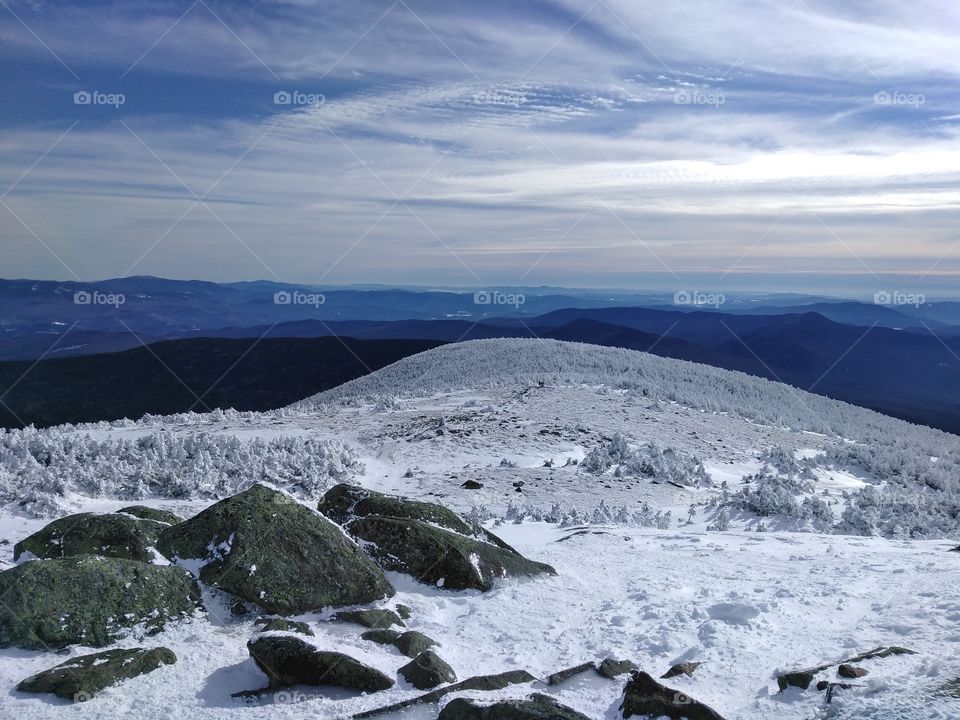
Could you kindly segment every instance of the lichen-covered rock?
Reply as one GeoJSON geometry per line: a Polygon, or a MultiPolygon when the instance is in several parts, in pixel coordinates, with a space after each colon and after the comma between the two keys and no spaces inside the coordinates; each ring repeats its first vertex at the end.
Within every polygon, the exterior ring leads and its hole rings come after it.
{"type": "Polygon", "coordinates": [[[527,576],[545,573],[557,574],[549,565],[529,560],[513,551],[416,520],[371,515],[352,520],[345,527],[348,533],[365,542],[365,548],[384,568],[409,574],[420,581],[450,590],[477,589],[484,591],[492,589],[495,580],[512,576],[527,576]]]}
{"type": "Polygon", "coordinates": [[[637,716],[659,718],[663,716],[676,720],[683,718],[690,720],[724,720],[719,714],[708,706],[679,691],[674,690],[659,683],[645,672],[639,671],[634,674],[625,687],[625,696],[622,704],[623,718],[637,716]]]}
{"type": "Polygon", "coordinates": [[[167,621],[190,615],[200,606],[200,591],[194,579],[183,568],[160,566],[122,559],[86,555],[27,562],[0,573],[0,648],[13,646],[32,649],[50,649],[75,644],[100,647],[110,644],[127,628],[143,623],[148,632],[160,631],[167,621]]]}
{"type": "Polygon", "coordinates": [[[418,655],[409,663],[399,668],[399,674],[416,688],[422,690],[429,690],[442,684],[456,682],[457,678],[451,666],[430,650],[426,650],[418,655]]]}
{"type": "Polygon", "coordinates": [[[255,625],[260,625],[263,632],[273,631],[288,632],[294,632],[308,636],[314,636],[315,634],[308,624],[304,622],[289,620],[285,618],[260,618],[255,621],[255,625]]]}
{"type": "Polygon", "coordinates": [[[424,633],[416,631],[408,631],[401,633],[391,629],[375,629],[362,633],[361,638],[384,645],[392,645],[407,657],[414,658],[438,644],[424,633]]]}
{"type": "Polygon", "coordinates": [[[405,624],[394,611],[379,609],[373,610],[362,610],[342,611],[335,614],[334,619],[339,622],[353,623],[362,625],[368,628],[379,629],[386,629],[396,625],[404,628],[405,624]]]}
{"type": "Polygon", "coordinates": [[[339,484],[328,490],[317,507],[321,513],[338,523],[343,525],[356,518],[374,515],[420,521],[488,542],[508,550],[513,550],[508,544],[476,523],[466,520],[453,511],[439,504],[388,495],[350,484],[339,484]]]}
{"type": "Polygon", "coordinates": [[[390,688],[394,685],[394,681],[376,669],[371,668],[344,654],[319,650],[307,642],[292,635],[284,636],[262,635],[248,642],[248,650],[258,666],[268,676],[271,688],[300,684],[341,687],[368,692],[373,692],[390,688]]]}
{"type": "Polygon", "coordinates": [[[528,699],[507,700],[490,704],[482,704],[475,699],[459,698],[453,700],[445,706],[438,716],[438,720],[590,720],[587,716],[559,703],[552,697],[538,693],[533,695],[528,699]]]}
{"type": "Polygon", "coordinates": [[[134,516],[138,518],[160,522],[170,525],[176,525],[185,519],[172,512],[140,505],[123,507],[116,512],[134,516]]]}
{"type": "Polygon", "coordinates": [[[601,661],[596,667],[597,673],[603,677],[609,679],[614,679],[619,676],[637,671],[639,669],[636,664],[629,660],[618,660],[608,657],[601,661]]]}
{"type": "Polygon", "coordinates": [[[411,618],[413,614],[413,610],[408,606],[404,604],[396,604],[396,612],[403,620],[407,620],[411,618]]]}
{"type": "Polygon", "coordinates": [[[331,606],[369,603],[393,595],[394,590],[380,569],[330,521],[284,494],[261,485],[256,485],[246,491],[217,503],[194,517],[162,531],[157,548],[169,559],[199,569],[200,580],[255,604],[272,614],[295,615],[331,606]]]}
{"type": "Polygon", "coordinates": [[[81,702],[91,699],[99,692],[108,687],[116,685],[127,679],[151,672],[163,666],[175,663],[177,659],[173,651],[163,647],[148,649],[143,648],[125,649],[115,649],[77,657],[27,678],[18,684],[17,690],[24,692],[53,694],[59,697],[81,702]]]}
{"type": "Polygon", "coordinates": [[[151,520],[141,519],[122,514],[104,514],[82,513],[59,518],[14,546],[14,560],[19,560],[26,551],[38,558],[59,558],[78,555],[97,555],[149,562],[156,557],[151,549],[156,546],[160,533],[167,525],[151,520]]]}
{"type": "Polygon", "coordinates": [[[661,679],[669,679],[681,675],[692,676],[702,663],[698,662],[684,662],[673,665],[665,674],[661,676],[661,679]]]}

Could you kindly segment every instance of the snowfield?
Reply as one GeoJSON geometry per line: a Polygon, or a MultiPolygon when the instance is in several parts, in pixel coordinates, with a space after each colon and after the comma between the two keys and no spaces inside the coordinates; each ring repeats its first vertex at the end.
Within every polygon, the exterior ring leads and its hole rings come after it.
{"type": "MultiPolygon", "coordinates": [[[[664,682],[712,706],[728,720],[839,718],[958,718],[960,702],[934,691],[960,675],[960,553],[947,552],[960,534],[960,438],[756,378],[630,351],[550,341],[496,340],[446,345],[272,413],[217,413],[4,433],[0,438],[0,542],[0,568],[12,565],[10,546],[50,520],[72,512],[114,510],[134,499],[187,516],[260,480],[288,490],[313,508],[326,487],[344,481],[437,502],[482,521],[529,558],[554,565],[559,576],[503,581],[492,593],[442,591],[391,573],[400,601],[415,610],[409,625],[441,642],[438,652],[462,678],[520,668],[542,678],[563,668],[612,655],[632,660],[656,677],[681,660],[705,663],[693,676],[664,682]],[[883,645],[903,645],[918,654],[865,661],[869,674],[828,704],[817,690],[778,692],[775,673],[830,662],[883,645]]],[[[392,689],[369,697],[301,688],[248,701],[230,695],[267,684],[244,646],[254,632],[253,619],[237,619],[215,602],[210,612],[147,639],[130,636],[122,646],[162,644],[177,652],[178,662],[77,705],[11,691],[17,681],[88,650],[74,647],[67,655],[0,649],[0,717],[99,717],[178,718],[343,717],[419,694],[402,680],[392,689]]],[[[593,718],[616,719],[624,683],[585,675],[556,687],[518,686],[482,697],[518,697],[542,691],[593,718]]],[[[327,614],[306,616],[321,647],[348,653],[392,676],[407,660],[393,649],[361,640],[359,627],[326,622],[327,614]]],[[[405,710],[404,718],[436,718],[437,705],[405,710]]]]}

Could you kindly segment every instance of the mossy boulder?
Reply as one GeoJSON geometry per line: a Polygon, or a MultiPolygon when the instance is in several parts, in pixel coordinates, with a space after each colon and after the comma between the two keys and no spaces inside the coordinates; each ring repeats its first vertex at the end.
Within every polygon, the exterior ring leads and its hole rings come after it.
{"type": "Polygon", "coordinates": [[[308,624],[304,622],[289,620],[285,618],[258,618],[254,624],[260,626],[263,632],[275,631],[284,632],[294,632],[308,636],[314,636],[315,634],[308,624]]]}
{"type": "Polygon", "coordinates": [[[402,633],[391,629],[375,629],[362,633],[361,638],[383,645],[393,645],[406,657],[414,658],[438,644],[424,633],[416,631],[407,631],[402,633]]]}
{"type": "Polygon", "coordinates": [[[394,611],[379,609],[374,610],[364,610],[342,611],[335,614],[333,619],[339,622],[352,623],[359,624],[367,628],[380,629],[386,629],[396,625],[404,628],[405,624],[394,611]]]}
{"type": "Polygon", "coordinates": [[[489,704],[482,704],[476,700],[464,698],[457,698],[448,703],[439,714],[438,720],[590,720],[587,716],[559,703],[551,697],[543,694],[534,694],[528,699],[507,700],[489,704]]]}
{"type": "Polygon", "coordinates": [[[676,691],[661,684],[646,672],[638,671],[632,675],[625,688],[624,700],[620,706],[625,719],[635,716],[658,718],[664,716],[677,720],[684,718],[688,720],[724,720],[721,716],[711,708],[680,691],[676,691]]]}
{"type": "Polygon", "coordinates": [[[14,546],[14,560],[19,560],[26,551],[38,558],[59,558],[77,555],[97,555],[149,562],[155,557],[151,549],[156,546],[160,533],[168,525],[151,520],[142,519],[122,514],[104,514],[82,513],[59,518],[14,546]]]}
{"type": "Polygon", "coordinates": [[[76,644],[99,647],[110,644],[127,628],[143,623],[149,633],[160,631],[166,622],[192,614],[201,604],[200,591],[194,579],[181,568],[152,565],[135,561],[86,555],[26,562],[0,574],[0,648],[13,646],[31,649],[50,649],[76,644]]]}
{"type": "Polygon", "coordinates": [[[307,642],[293,635],[281,636],[262,635],[248,642],[248,650],[258,666],[268,677],[271,688],[301,684],[321,686],[336,686],[366,692],[373,692],[390,688],[394,685],[394,681],[376,669],[368,667],[355,659],[341,653],[320,650],[307,642]]]}
{"type": "Polygon", "coordinates": [[[428,690],[443,684],[456,682],[457,677],[451,666],[430,650],[426,650],[398,670],[399,674],[416,688],[422,690],[428,690]]]}
{"type": "Polygon", "coordinates": [[[257,605],[271,614],[294,615],[327,607],[368,603],[394,595],[394,590],[381,570],[331,522],[316,512],[296,502],[286,495],[261,485],[255,485],[249,490],[219,502],[189,520],[162,530],[157,549],[171,560],[197,568],[202,581],[257,605]]]}
{"type": "Polygon", "coordinates": [[[450,590],[473,589],[484,591],[492,589],[495,580],[513,576],[530,576],[544,573],[557,574],[549,565],[528,560],[516,552],[419,521],[370,515],[352,520],[345,527],[348,533],[364,542],[365,549],[386,569],[406,573],[420,581],[450,590]]]}
{"type": "Polygon", "coordinates": [[[122,508],[115,512],[134,516],[141,519],[157,521],[169,525],[174,525],[184,521],[183,518],[172,512],[140,505],[135,505],[122,508]]]}
{"type": "Polygon", "coordinates": [[[512,550],[505,542],[476,523],[467,520],[443,505],[380,493],[357,486],[341,483],[328,490],[318,505],[319,511],[342,526],[355,518],[373,515],[414,520],[444,528],[460,534],[472,537],[512,550]]]}
{"type": "Polygon", "coordinates": [[[91,699],[105,688],[119,684],[125,680],[151,672],[163,666],[175,663],[177,659],[173,651],[163,647],[150,648],[116,649],[77,657],[27,678],[18,684],[17,690],[24,692],[53,694],[59,697],[81,702],[91,699]]]}

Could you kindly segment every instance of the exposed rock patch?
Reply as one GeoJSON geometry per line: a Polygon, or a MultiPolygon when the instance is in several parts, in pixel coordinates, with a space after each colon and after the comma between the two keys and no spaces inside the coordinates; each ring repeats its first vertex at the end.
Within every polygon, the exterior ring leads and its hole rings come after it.
{"type": "Polygon", "coordinates": [[[587,716],[559,703],[551,697],[541,694],[534,694],[528,699],[503,701],[487,705],[481,704],[474,700],[463,698],[454,699],[444,707],[437,720],[590,720],[587,716]]]}
{"type": "Polygon", "coordinates": [[[14,646],[33,649],[58,648],[73,644],[101,647],[112,643],[125,629],[143,622],[148,632],[159,632],[167,621],[190,615],[200,606],[200,591],[194,579],[183,568],[160,566],[116,558],[106,558],[87,555],[27,562],[0,573],[0,647],[14,646]]]}
{"type": "Polygon", "coordinates": [[[156,546],[161,532],[168,525],[151,520],[142,519],[123,514],[104,514],[82,513],[64,517],[50,523],[14,546],[14,560],[19,560],[26,551],[38,558],[60,558],[79,555],[96,555],[148,562],[156,557],[151,549],[156,546]]]}
{"type": "Polygon", "coordinates": [[[378,670],[367,666],[351,657],[340,653],[319,650],[305,641],[292,635],[282,636],[260,636],[248,642],[248,650],[258,666],[268,677],[271,688],[301,684],[319,686],[336,686],[366,692],[373,692],[390,688],[395,682],[378,670]]]}
{"type": "Polygon", "coordinates": [[[128,679],[154,671],[162,666],[175,663],[177,659],[173,651],[163,647],[154,648],[116,649],[77,657],[27,678],[18,684],[17,690],[24,692],[53,694],[59,697],[81,702],[91,699],[95,694],[110,686],[116,685],[128,679]]]}
{"type": "Polygon", "coordinates": [[[293,615],[328,607],[372,602],[395,593],[380,569],[330,521],[281,493],[258,484],[246,491],[218,502],[191,519],[165,529],[160,535],[158,550],[172,560],[199,569],[199,577],[203,582],[229,592],[274,614],[293,615]]]}
{"type": "Polygon", "coordinates": [[[674,720],[685,718],[689,720],[723,720],[721,716],[711,708],[681,692],[669,688],[659,683],[644,671],[638,671],[627,683],[623,702],[621,706],[624,718],[635,716],[647,716],[655,718],[666,716],[674,720]]]}
{"type": "Polygon", "coordinates": [[[451,666],[430,650],[426,650],[418,655],[410,662],[400,668],[398,672],[417,689],[428,690],[442,684],[456,682],[457,678],[451,666]]]}

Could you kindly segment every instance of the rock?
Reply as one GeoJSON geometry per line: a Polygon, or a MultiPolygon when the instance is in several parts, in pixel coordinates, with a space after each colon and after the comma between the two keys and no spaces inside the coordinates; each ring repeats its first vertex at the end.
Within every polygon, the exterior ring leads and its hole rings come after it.
{"type": "Polygon", "coordinates": [[[400,632],[390,629],[374,629],[362,633],[360,638],[383,645],[393,645],[400,636],[400,632]]]}
{"type": "Polygon", "coordinates": [[[293,632],[299,633],[308,636],[316,635],[306,622],[293,621],[283,618],[260,618],[255,621],[255,624],[262,626],[262,631],[266,632],[270,631],[293,632]]]}
{"type": "Polygon", "coordinates": [[[334,615],[334,620],[341,622],[354,623],[362,625],[369,628],[382,629],[389,628],[394,625],[405,627],[404,623],[398,615],[391,610],[375,609],[373,610],[365,610],[343,611],[339,612],[334,615]]]}
{"type": "Polygon", "coordinates": [[[692,676],[695,671],[703,664],[699,662],[685,662],[673,665],[665,674],[661,676],[661,679],[669,679],[681,675],[692,676]]]}
{"type": "Polygon", "coordinates": [[[80,555],[97,555],[149,562],[156,558],[151,548],[156,546],[160,533],[167,525],[150,520],[145,520],[119,514],[106,514],[82,513],[64,517],[52,522],[14,546],[14,560],[19,560],[26,551],[38,558],[58,558],[80,555]]]}
{"type": "Polygon", "coordinates": [[[329,490],[321,500],[318,506],[319,511],[339,524],[344,525],[357,518],[373,515],[419,521],[484,541],[515,552],[509,545],[477,524],[466,520],[453,511],[439,504],[383,494],[348,484],[338,484],[329,490]]]}
{"type": "Polygon", "coordinates": [[[838,674],[842,677],[850,679],[862,678],[868,674],[868,669],[850,664],[845,663],[838,666],[838,674]]]}
{"type": "Polygon", "coordinates": [[[461,486],[462,488],[470,490],[475,490],[480,489],[484,487],[483,483],[477,481],[471,480],[466,480],[461,486]]]}
{"type": "Polygon", "coordinates": [[[376,669],[371,668],[344,654],[319,650],[305,641],[292,635],[282,636],[261,635],[248,642],[248,650],[258,666],[268,677],[271,688],[289,686],[298,684],[341,687],[366,692],[373,692],[390,688],[394,685],[394,681],[376,669]]]}
{"type": "Polygon", "coordinates": [[[123,630],[143,622],[149,632],[159,632],[167,621],[190,615],[200,606],[200,590],[192,577],[182,569],[170,566],[160,566],[122,559],[88,556],[29,561],[0,573],[0,648],[13,646],[32,649],[60,648],[73,644],[101,647],[113,642],[123,630]]]}
{"type": "Polygon", "coordinates": [[[400,652],[408,657],[415,657],[432,647],[437,646],[436,642],[426,635],[417,631],[408,631],[401,634],[394,643],[400,652]]]}
{"type": "Polygon", "coordinates": [[[151,520],[169,525],[174,525],[184,521],[184,519],[172,512],[140,505],[135,505],[122,508],[116,512],[147,520],[151,520]]]}
{"type": "Polygon", "coordinates": [[[368,516],[351,521],[345,527],[348,533],[364,541],[366,549],[384,568],[409,574],[420,581],[450,590],[475,589],[486,591],[492,589],[494,580],[511,576],[525,576],[545,573],[556,574],[552,567],[529,560],[512,551],[418,521],[378,516],[368,516]]]}
{"type": "Polygon", "coordinates": [[[841,664],[847,664],[852,665],[870,659],[878,659],[888,657],[892,655],[915,654],[914,651],[898,646],[882,646],[847,659],[810,668],[782,673],[777,678],[779,687],[781,692],[791,686],[808,689],[815,676],[819,673],[841,664]]]}
{"type": "Polygon", "coordinates": [[[27,678],[18,684],[17,690],[24,692],[47,693],[78,702],[86,701],[105,688],[118,684],[125,680],[154,671],[162,666],[176,663],[177,657],[172,651],[164,647],[150,648],[118,649],[80,656],[27,678]]]}
{"type": "Polygon", "coordinates": [[[637,671],[639,669],[636,664],[629,660],[616,660],[612,658],[606,658],[597,665],[596,669],[598,674],[608,679],[614,679],[619,676],[637,671]]]}
{"type": "Polygon", "coordinates": [[[576,666],[570,667],[556,672],[547,677],[546,681],[548,685],[553,686],[561,684],[578,675],[590,670],[596,670],[597,666],[592,662],[585,662],[576,666]]]}
{"type": "Polygon", "coordinates": [[[408,657],[414,658],[437,644],[436,642],[424,634],[417,631],[407,631],[402,634],[396,631],[387,629],[376,629],[365,632],[360,636],[364,639],[386,645],[394,645],[400,652],[408,657]]]}
{"type": "Polygon", "coordinates": [[[176,562],[194,565],[200,560],[199,579],[255,604],[270,613],[281,615],[295,615],[331,606],[368,603],[393,595],[394,591],[381,570],[330,521],[284,494],[258,484],[244,492],[219,502],[189,520],[162,530],[157,549],[176,562]]]}
{"type": "Polygon", "coordinates": [[[410,662],[400,668],[397,672],[416,688],[422,690],[428,690],[442,684],[456,682],[457,678],[455,673],[448,663],[443,660],[431,650],[426,650],[418,655],[410,662]]]}
{"type": "Polygon", "coordinates": [[[677,720],[684,718],[688,720],[722,720],[721,716],[708,706],[680,692],[669,688],[659,683],[642,670],[633,675],[626,685],[624,699],[621,707],[624,719],[637,715],[657,718],[664,716],[677,720]]]}
{"type": "Polygon", "coordinates": [[[385,706],[361,712],[353,716],[353,720],[359,720],[384,714],[393,713],[415,705],[436,702],[448,694],[455,692],[472,690],[483,691],[501,690],[511,685],[533,682],[537,679],[528,672],[523,670],[515,670],[493,675],[475,676],[454,684],[438,688],[422,695],[385,706]]]}
{"type": "Polygon", "coordinates": [[[551,697],[541,694],[533,694],[529,699],[501,701],[490,705],[481,705],[475,700],[463,698],[456,698],[446,705],[438,716],[438,720],[591,720],[584,715],[559,703],[551,697]]]}
{"type": "Polygon", "coordinates": [[[408,620],[412,617],[413,611],[409,606],[402,604],[397,604],[395,610],[398,615],[404,620],[408,620]]]}

